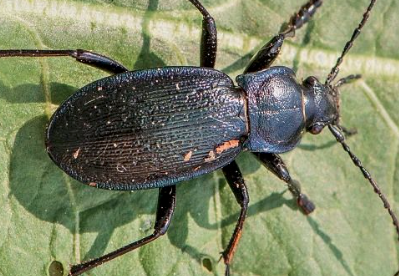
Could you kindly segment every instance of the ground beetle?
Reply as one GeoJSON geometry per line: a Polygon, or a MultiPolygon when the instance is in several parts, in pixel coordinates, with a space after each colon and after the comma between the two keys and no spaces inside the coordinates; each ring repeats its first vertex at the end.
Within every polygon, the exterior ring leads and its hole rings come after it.
{"type": "Polygon", "coordinates": [[[133,190],[159,188],[159,195],[155,226],[153,234],[99,258],[71,267],[70,275],[78,275],[154,240],[166,233],[173,215],[176,199],[175,184],[221,168],[241,208],[241,212],[229,244],[222,254],[226,267],[225,274],[230,275],[229,267],[240,238],[248,206],[249,198],[244,180],[234,159],[242,150],[250,150],[273,173],[288,184],[288,188],[305,214],[311,213],[316,206],[302,193],[298,182],[292,179],[284,163],[278,154],[295,149],[305,131],[318,135],[326,125],[383,201],[399,234],[399,224],[388,202],[371,176],[344,141],[344,135],[349,135],[353,132],[340,125],[339,98],[339,87],[360,77],[353,74],[334,83],[344,56],[348,52],[367,20],[376,0],[371,1],[359,25],[355,30],[324,84],[314,77],[309,77],[301,83],[297,81],[292,70],[283,66],[270,67],[278,55],[285,39],[295,35],[295,31],[304,25],[322,4],[322,0],[310,0],[292,17],[284,30],[268,42],[255,56],[242,74],[236,78],[238,86],[225,74],[214,69],[217,45],[217,35],[215,21],[198,0],[189,0],[203,15],[203,28],[201,46],[201,67],[167,67],[135,71],[130,71],[119,63],[107,57],[83,50],[0,50],[0,57],[24,56],[31,57],[70,56],[81,62],[109,72],[115,75],[94,82],[82,88],[63,103],[53,115],[47,129],[46,149],[51,159],[66,173],[83,183],[94,187],[113,190],[133,190]]]}

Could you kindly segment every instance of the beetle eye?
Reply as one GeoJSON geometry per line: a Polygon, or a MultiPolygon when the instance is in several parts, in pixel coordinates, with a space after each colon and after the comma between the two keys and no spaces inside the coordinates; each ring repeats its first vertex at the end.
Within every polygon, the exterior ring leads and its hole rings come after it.
{"type": "Polygon", "coordinates": [[[323,124],[316,124],[312,126],[309,130],[309,132],[315,135],[319,134],[322,130],[323,130],[324,126],[323,124]]]}
{"type": "Polygon", "coordinates": [[[311,76],[307,77],[304,81],[305,86],[306,84],[312,87],[318,82],[317,78],[313,76],[311,76]]]}

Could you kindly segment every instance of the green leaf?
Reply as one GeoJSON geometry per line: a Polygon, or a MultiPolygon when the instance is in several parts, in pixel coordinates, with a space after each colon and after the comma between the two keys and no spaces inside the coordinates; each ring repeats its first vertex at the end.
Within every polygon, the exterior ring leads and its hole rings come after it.
{"type": "MultiPolygon", "coordinates": [[[[158,191],[114,192],[94,189],[80,184],[64,174],[47,156],[44,145],[44,135],[47,122],[59,104],[80,87],[108,74],[81,64],[69,58],[1,58],[0,66],[0,275],[59,275],[60,265],[66,274],[69,265],[97,257],[150,234],[153,226],[158,191]]],[[[316,211],[308,217],[301,214],[283,182],[259,165],[251,154],[244,153],[237,159],[246,179],[251,199],[243,234],[231,267],[232,275],[306,275],[372,275],[391,276],[398,268],[398,250],[396,233],[389,216],[371,187],[327,130],[317,136],[306,135],[299,147],[292,152],[282,155],[293,177],[301,182],[304,191],[317,205],[316,211]]],[[[201,15],[188,1],[146,0],[85,1],[29,0],[0,0],[0,49],[89,49],[116,59],[129,68],[138,69],[169,65],[198,65],[201,15]]],[[[348,139],[348,143],[377,181],[397,213],[399,208],[399,160],[398,156],[399,132],[399,50],[398,17],[399,5],[398,1],[378,1],[368,22],[342,66],[340,76],[361,73],[364,78],[342,88],[342,121],[348,128],[357,127],[358,134],[348,139]]],[[[220,171],[178,185],[176,212],[167,235],[154,242],[90,271],[87,275],[224,275],[224,266],[219,254],[228,243],[240,210],[220,171]]],[[[252,55],[279,30],[304,1],[288,0],[204,0],[203,2],[217,22],[219,47],[216,67],[234,77],[242,72],[252,55]]],[[[310,23],[297,31],[296,37],[287,41],[276,64],[294,68],[299,80],[314,75],[324,80],[360,20],[369,1],[326,1],[310,23]]]]}

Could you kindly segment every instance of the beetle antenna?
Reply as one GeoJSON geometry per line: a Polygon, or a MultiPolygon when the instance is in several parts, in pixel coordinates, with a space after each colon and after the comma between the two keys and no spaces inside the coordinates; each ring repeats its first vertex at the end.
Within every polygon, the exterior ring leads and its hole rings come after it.
{"type": "Polygon", "coordinates": [[[342,52],[340,57],[338,58],[335,66],[333,67],[326,80],[325,85],[330,85],[331,82],[335,79],[339,72],[339,67],[343,61],[344,57],[351,48],[353,45],[354,40],[358,37],[361,31],[368,19],[371,11],[373,8],[377,0],[371,0],[371,1],[366,11],[363,15],[363,17],[357,28],[354,31],[351,38],[346,44],[342,52]]]}
{"type": "Polygon", "coordinates": [[[381,190],[376,182],[370,174],[362,164],[360,160],[352,153],[349,146],[345,143],[345,139],[343,134],[341,131],[339,126],[333,125],[328,125],[330,130],[336,139],[342,146],[343,148],[349,155],[354,164],[360,169],[364,176],[369,182],[373,188],[375,193],[377,194],[383,203],[385,209],[387,209],[390,216],[396,229],[397,234],[399,240],[399,225],[398,220],[391,207],[387,199],[381,190]]]}
{"type": "Polygon", "coordinates": [[[342,78],[336,82],[333,86],[334,90],[336,90],[343,85],[344,85],[353,81],[356,80],[360,79],[362,76],[359,74],[353,74],[346,77],[342,78]]]}

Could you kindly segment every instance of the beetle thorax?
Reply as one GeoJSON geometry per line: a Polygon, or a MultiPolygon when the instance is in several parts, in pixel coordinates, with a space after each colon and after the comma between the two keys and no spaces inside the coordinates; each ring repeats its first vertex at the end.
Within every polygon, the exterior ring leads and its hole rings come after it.
{"type": "Polygon", "coordinates": [[[237,77],[238,84],[244,91],[247,97],[249,129],[248,139],[246,144],[246,148],[255,152],[268,152],[279,153],[288,151],[292,149],[297,145],[306,129],[306,103],[311,101],[306,100],[306,89],[296,81],[294,72],[290,69],[285,67],[273,67],[259,72],[241,75],[237,77]]]}

